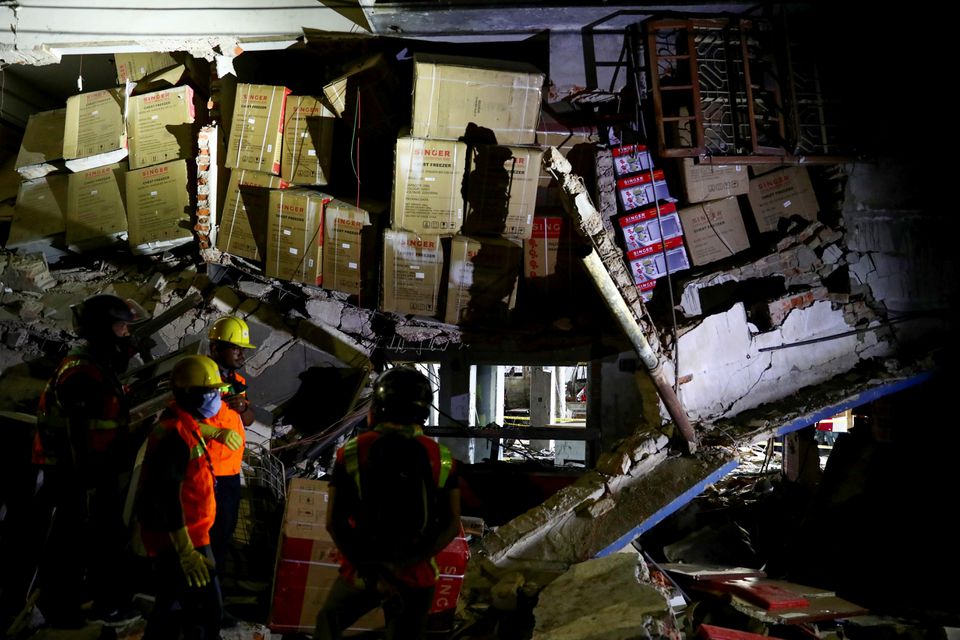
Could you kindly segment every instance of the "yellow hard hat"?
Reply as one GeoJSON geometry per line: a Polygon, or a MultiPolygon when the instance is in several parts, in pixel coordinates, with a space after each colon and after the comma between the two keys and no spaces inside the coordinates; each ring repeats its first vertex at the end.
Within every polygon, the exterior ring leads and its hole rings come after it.
{"type": "Polygon", "coordinates": [[[190,388],[221,389],[227,386],[221,379],[218,365],[210,357],[199,355],[190,355],[182,358],[173,367],[171,377],[171,383],[174,387],[183,389],[190,388]]]}
{"type": "Polygon", "coordinates": [[[209,334],[210,341],[219,341],[228,343],[243,348],[254,348],[250,341],[249,327],[245,321],[239,318],[232,316],[227,316],[217,320],[211,328],[209,334]]]}

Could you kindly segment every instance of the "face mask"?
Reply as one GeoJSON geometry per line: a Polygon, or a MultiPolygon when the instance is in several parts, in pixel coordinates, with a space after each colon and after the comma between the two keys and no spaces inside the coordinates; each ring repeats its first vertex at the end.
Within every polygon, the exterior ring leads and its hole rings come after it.
{"type": "Polygon", "coordinates": [[[211,418],[219,412],[222,402],[219,390],[215,390],[204,394],[201,403],[197,409],[197,413],[204,418],[211,418]]]}

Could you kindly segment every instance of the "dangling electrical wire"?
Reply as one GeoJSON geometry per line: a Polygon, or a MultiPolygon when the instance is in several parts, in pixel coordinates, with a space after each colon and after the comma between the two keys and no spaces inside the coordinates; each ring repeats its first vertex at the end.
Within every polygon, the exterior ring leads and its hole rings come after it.
{"type": "Polygon", "coordinates": [[[359,138],[360,116],[360,91],[358,87],[357,92],[357,98],[351,139],[350,156],[351,168],[357,181],[357,199],[359,203],[359,188],[361,183],[359,173],[359,138]]]}
{"type": "MultiPolygon", "coordinates": [[[[658,228],[660,236],[661,251],[664,261],[672,320],[674,380],[674,392],[678,394],[679,380],[679,352],[677,335],[678,329],[675,300],[673,293],[673,286],[666,245],[664,239],[660,201],[656,194],[656,179],[652,160],[649,165],[651,192],[656,210],[658,228]]],[[[631,70],[635,96],[635,128],[642,133],[644,140],[648,141],[645,120],[641,107],[643,98],[641,90],[641,65],[638,59],[638,51],[637,24],[630,26],[629,34],[630,38],[628,64],[631,70]]]]}

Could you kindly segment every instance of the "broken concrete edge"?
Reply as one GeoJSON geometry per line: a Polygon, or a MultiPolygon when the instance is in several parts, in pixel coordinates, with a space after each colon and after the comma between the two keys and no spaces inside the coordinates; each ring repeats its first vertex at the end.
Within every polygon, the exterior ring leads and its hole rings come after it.
{"type": "Polygon", "coordinates": [[[560,490],[543,503],[512,520],[485,537],[482,542],[481,553],[495,566],[504,566],[519,557],[517,551],[534,545],[552,531],[562,529],[566,519],[581,517],[596,518],[609,511],[609,498],[614,499],[623,490],[641,480],[669,455],[667,435],[652,431],[646,434],[638,434],[625,440],[612,452],[601,460],[601,467],[614,473],[606,473],[600,469],[585,473],[571,485],[560,490]]]}
{"type": "Polygon", "coordinates": [[[640,637],[678,637],[678,626],[671,607],[667,590],[651,580],[651,575],[645,561],[637,551],[630,551],[599,559],[594,559],[573,565],[570,570],[547,586],[541,591],[534,611],[535,623],[533,638],[540,640],[557,640],[571,638],[587,640],[624,640],[640,637]]]}
{"type": "Polygon", "coordinates": [[[704,431],[712,436],[721,433],[723,440],[731,446],[746,446],[788,434],[834,416],[850,408],[862,406],[876,399],[928,381],[939,375],[943,375],[931,358],[924,358],[893,373],[882,374],[878,372],[863,380],[849,380],[851,373],[841,374],[817,385],[806,388],[781,402],[765,404],[742,412],[736,416],[703,423],[704,431]],[[803,398],[818,398],[808,403],[819,408],[813,411],[786,405],[788,401],[803,402],[803,398]]]}

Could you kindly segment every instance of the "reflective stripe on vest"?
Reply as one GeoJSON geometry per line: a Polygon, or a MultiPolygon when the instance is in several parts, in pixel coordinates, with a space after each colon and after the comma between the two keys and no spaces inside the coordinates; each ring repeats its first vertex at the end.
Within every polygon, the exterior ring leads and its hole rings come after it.
{"type": "MultiPolygon", "coordinates": [[[[422,427],[416,425],[410,425],[397,430],[400,434],[418,439],[422,437],[427,441],[436,446],[439,460],[435,460],[434,452],[429,445],[424,445],[430,458],[431,469],[436,486],[440,489],[444,488],[453,465],[453,458],[449,449],[444,445],[437,443],[423,435],[422,427]]],[[[358,437],[353,437],[344,446],[344,462],[346,472],[353,480],[357,488],[358,497],[362,498],[358,437]]],[[[373,430],[382,433],[387,430],[377,427],[373,430]]]]}
{"type": "MultiPolygon", "coordinates": [[[[37,416],[37,429],[35,433],[32,451],[32,461],[36,464],[54,467],[57,463],[56,452],[58,439],[67,438],[67,432],[70,426],[70,418],[64,411],[56,397],[57,386],[64,374],[74,367],[86,365],[92,366],[103,373],[99,366],[89,357],[83,351],[69,354],[60,364],[47,384],[40,398],[37,416]]],[[[110,419],[85,419],[88,431],[107,432],[124,426],[121,421],[110,419]]],[[[103,380],[103,384],[109,384],[109,380],[103,380]]]]}

